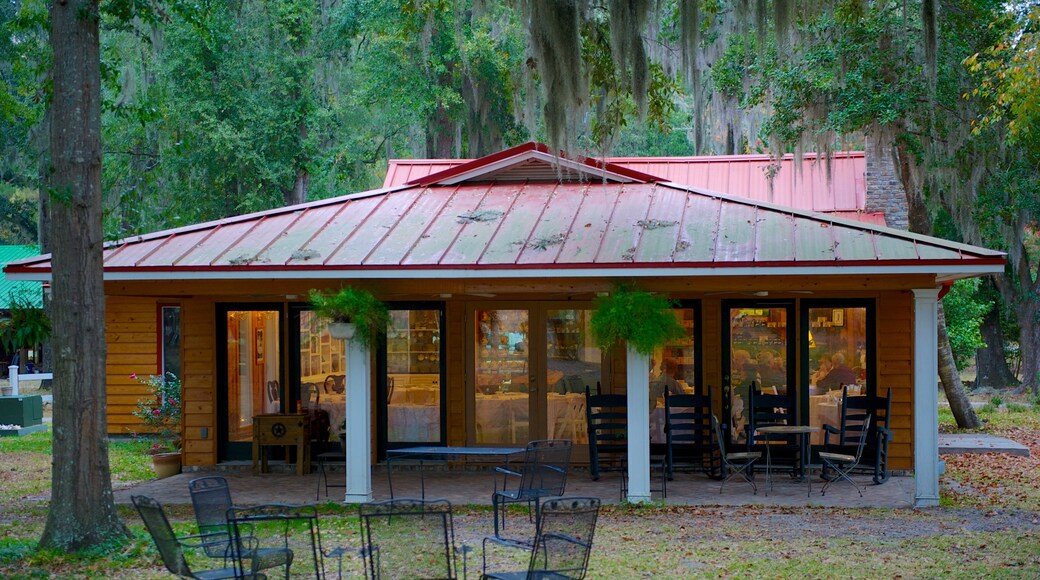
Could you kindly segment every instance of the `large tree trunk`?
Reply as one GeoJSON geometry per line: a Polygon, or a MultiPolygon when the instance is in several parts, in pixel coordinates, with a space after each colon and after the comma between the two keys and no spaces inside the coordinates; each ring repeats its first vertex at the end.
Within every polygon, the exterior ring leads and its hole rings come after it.
{"type": "Polygon", "coordinates": [[[106,427],[104,300],[102,280],[102,234],[100,115],[99,0],[58,0],[50,4],[51,40],[53,51],[53,102],[51,112],[51,187],[52,307],[55,361],[51,505],[40,546],[62,550],[77,550],[98,545],[129,534],[115,510],[111,486],[106,427]]]}
{"type": "Polygon", "coordinates": [[[1040,393],[1040,358],[1037,354],[1040,347],[1040,303],[1035,299],[1023,299],[1018,308],[1018,317],[1020,328],[1019,346],[1022,359],[1022,385],[1028,388],[1034,396],[1040,393]]]}
{"type": "Polygon", "coordinates": [[[983,319],[980,329],[981,334],[986,346],[977,350],[977,373],[976,386],[1000,389],[1012,386],[1017,386],[1019,382],[1010,369],[1004,356],[1005,346],[1001,327],[999,306],[995,305],[983,319]]]}
{"type": "MultiPolygon", "coordinates": [[[[938,321],[938,354],[940,379],[958,426],[962,428],[978,428],[981,423],[966,393],[955,364],[946,328],[944,312],[940,302],[938,321]]],[[[912,152],[907,150],[905,143],[898,143],[894,150],[896,167],[907,197],[909,228],[911,232],[927,235],[932,235],[932,223],[923,199],[912,152]]]]}
{"type": "Polygon", "coordinates": [[[944,309],[940,301],[938,311],[938,340],[939,344],[938,359],[938,371],[948,401],[958,426],[962,428],[976,429],[982,426],[981,422],[974,410],[963,386],[955,361],[946,328],[944,309]]]}

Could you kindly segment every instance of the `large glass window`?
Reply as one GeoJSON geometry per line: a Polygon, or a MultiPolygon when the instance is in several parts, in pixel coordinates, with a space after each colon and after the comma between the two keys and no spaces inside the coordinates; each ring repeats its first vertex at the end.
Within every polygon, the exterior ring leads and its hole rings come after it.
{"type": "Polygon", "coordinates": [[[499,309],[476,309],[475,314],[474,343],[475,361],[475,430],[476,442],[480,444],[525,444],[529,439],[530,428],[529,393],[528,383],[529,377],[529,312],[525,310],[499,309]]]}
{"type": "Polygon", "coordinates": [[[279,384],[280,366],[279,341],[279,311],[228,311],[226,316],[227,344],[227,441],[232,442],[248,442],[252,440],[252,429],[253,417],[259,414],[279,412],[281,392],[279,384]]]}
{"type": "Polygon", "coordinates": [[[344,432],[346,409],[345,342],[341,340],[332,338],[327,328],[327,321],[310,311],[300,311],[300,344],[299,363],[301,388],[297,409],[310,414],[317,425],[312,425],[312,436],[320,440],[337,440],[339,434],[344,432]]]}
{"type": "Polygon", "coordinates": [[[784,395],[789,393],[790,360],[789,337],[789,307],[783,306],[728,307],[729,352],[728,395],[730,436],[737,443],[745,443],[748,418],[749,389],[754,385],[763,393],[784,395]]]}
{"type": "Polygon", "coordinates": [[[546,383],[548,387],[546,406],[546,436],[551,439],[569,439],[576,444],[588,444],[584,392],[587,385],[594,390],[602,375],[602,355],[592,338],[590,325],[591,311],[574,309],[547,310],[546,326],[547,368],[546,383]]]}
{"type": "Polygon", "coordinates": [[[387,332],[386,393],[387,406],[386,425],[386,436],[388,444],[401,443],[437,443],[441,441],[441,361],[442,335],[440,310],[424,309],[404,310],[391,310],[391,322],[387,332]]]}
{"type": "MultiPolygon", "coordinates": [[[[845,386],[849,396],[866,395],[866,383],[871,370],[867,348],[868,336],[866,307],[837,307],[808,308],[809,396],[809,424],[819,427],[825,424],[839,426],[842,393],[845,386]]],[[[823,444],[823,434],[813,434],[812,444],[823,444]]]]}

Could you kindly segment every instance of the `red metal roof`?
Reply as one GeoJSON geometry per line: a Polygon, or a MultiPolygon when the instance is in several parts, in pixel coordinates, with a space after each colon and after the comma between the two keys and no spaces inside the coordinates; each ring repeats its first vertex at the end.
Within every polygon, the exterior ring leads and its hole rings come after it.
{"type": "MultiPolygon", "coordinates": [[[[765,155],[708,156],[692,157],[609,157],[605,159],[606,165],[639,172],[643,175],[640,181],[667,181],[810,211],[831,212],[852,212],[842,216],[858,219],[865,209],[865,160],[863,152],[838,152],[831,158],[831,175],[828,179],[825,161],[814,154],[805,154],[800,165],[796,165],[794,155],[783,156],[771,188],[766,174],[772,160],[765,155]]],[[[399,186],[410,183],[426,184],[465,164],[486,163],[487,157],[476,161],[439,159],[421,160],[398,159],[390,161],[383,187],[399,186]]],[[[877,223],[878,213],[864,220],[872,223],[877,223]]],[[[526,144],[495,155],[502,155],[530,145],[526,144]]]]}
{"type": "MultiPolygon", "coordinates": [[[[834,269],[856,267],[874,272],[944,272],[951,277],[1001,270],[1005,258],[1000,252],[672,184],[638,183],[474,183],[405,187],[336,198],[145,235],[109,245],[105,251],[106,279],[146,279],[180,277],[388,277],[468,277],[504,274],[550,276],[596,275],[661,276],[743,271],[766,274],[790,274],[791,268],[826,267],[821,273],[839,273],[834,269]]],[[[10,265],[6,272],[32,279],[50,271],[48,256],[10,265]]]]}

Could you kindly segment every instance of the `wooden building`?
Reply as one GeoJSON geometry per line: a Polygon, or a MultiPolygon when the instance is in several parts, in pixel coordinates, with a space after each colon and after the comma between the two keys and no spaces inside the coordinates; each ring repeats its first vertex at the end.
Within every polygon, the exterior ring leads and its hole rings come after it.
{"type": "MultiPolygon", "coordinates": [[[[917,505],[938,504],[936,309],[944,287],[959,278],[1003,272],[1002,253],[875,225],[676,184],[621,165],[586,159],[555,158],[543,145],[527,144],[386,188],[130,238],[107,246],[105,256],[109,430],[115,434],[137,429],[130,412],[145,391],[131,376],[173,370],[184,378],[184,464],[202,466],[248,456],[254,414],[307,410],[328,416],[331,438],[346,428],[351,449],[363,450],[348,458],[348,500],[361,501],[372,495],[367,466],[395,447],[418,445],[511,445],[546,437],[571,437],[581,455],[584,433],[584,388],[599,383],[605,392],[630,392],[629,401],[644,400],[650,413],[634,413],[631,425],[647,424],[648,439],[632,438],[637,452],[660,436],[650,385],[667,369],[685,389],[708,389],[732,439],[739,443],[748,385],[752,380],[797,396],[800,424],[834,422],[827,365],[846,367],[844,382],[866,392],[893,390],[891,469],[915,472],[917,505]],[[676,298],[689,337],[643,358],[631,351],[599,352],[588,331],[592,300],[620,281],[676,298]],[[385,343],[369,352],[332,339],[306,305],[309,289],[369,288],[390,305],[393,320],[385,343]]],[[[46,281],[51,264],[46,256],[8,265],[8,277],[46,281]]],[[[635,465],[629,494],[634,501],[649,498],[648,472],[635,465]]]]}

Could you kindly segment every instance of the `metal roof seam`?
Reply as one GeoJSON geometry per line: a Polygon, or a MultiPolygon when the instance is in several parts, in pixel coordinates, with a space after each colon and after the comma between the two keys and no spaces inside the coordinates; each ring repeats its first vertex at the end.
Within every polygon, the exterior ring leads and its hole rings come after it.
{"type": "Polygon", "coordinates": [[[305,212],[300,211],[293,218],[290,223],[285,226],[280,233],[272,237],[257,254],[257,258],[262,255],[271,248],[278,239],[285,236],[287,231],[302,219],[305,212]]]}
{"type": "Polygon", "coordinates": [[[717,207],[712,225],[712,232],[711,237],[714,242],[711,251],[710,260],[712,264],[718,264],[717,260],[719,255],[719,236],[723,205],[722,201],[719,197],[715,197],[717,207]]]}
{"type": "MultiPolygon", "coordinates": [[[[146,261],[166,246],[173,247],[173,242],[178,238],[178,234],[173,234],[156,244],[153,248],[138,259],[134,264],[136,266],[146,261]]],[[[195,248],[187,248],[176,258],[170,261],[171,265],[175,266],[189,254],[195,248]]],[[[203,237],[201,241],[204,241],[212,237],[222,227],[218,225],[213,230],[203,237]]]]}
{"type": "MultiPolygon", "coordinates": [[[[375,243],[371,245],[369,250],[359,262],[360,264],[365,265],[367,261],[379,248],[387,239],[394,228],[386,228],[386,229],[375,243]]],[[[397,218],[397,222],[399,222],[401,217],[409,212],[408,211],[417,204],[419,200],[428,190],[428,188],[424,188],[415,195],[410,204],[408,204],[407,209],[402,209],[397,218]]]]}
{"type": "MultiPolygon", "coordinates": [[[[363,226],[373,214],[375,214],[379,209],[387,200],[390,196],[383,196],[357,224],[352,231],[345,236],[343,238],[329,254],[327,259],[323,260],[323,265],[328,265],[331,260],[341,251],[363,226]]],[[[336,213],[337,216],[353,204],[345,203],[342,210],[336,213]]],[[[403,191],[409,188],[404,188],[399,191],[403,191]]]]}
{"type": "Polygon", "coordinates": [[[624,186],[612,184],[612,189],[617,192],[609,215],[606,221],[603,235],[600,239],[595,253],[591,261],[594,264],[598,263],[598,259],[603,249],[603,246],[608,237],[608,233],[612,227],[614,215],[620,202],[621,194],[624,186]]]}
{"type": "MultiPolygon", "coordinates": [[[[575,210],[567,228],[566,237],[560,247],[555,258],[553,260],[553,264],[558,263],[561,256],[565,255],[564,250],[569,239],[571,233],[573,233],[580,213],[581,207],[585,200],[587,200],[587,194],[592,184],[586,184],[581,191],[581,200],[575,210]]],[[[553,194],[555,196],[555,190],[553,194]]]]}
{"type": "MultiPolygon", "coordinates": [[[[292,256],[298,252],[303,255],[313,241],[319,236],[321,232],[325,231],[328,226],[342,213],[349,204],[343,203],[337,211],[331,213],[327,219],[321,224],[321,227],[316,227],[311,235],[291,254],[289,260],[286,264],[287,265],[293,260],[292,256]]],[[[301,216],[307,212],[301,211],[301,216]]],[[[323,259],[323,264],[325,263],[323,259]]]]}
{"type": "MultiPolygon", "coordinates": [[[[488,242],[476,258],[475,263],[479,264],[491,246],[491,241],[497,237],[507,217],[518,201],[530,183],[530,179],[525,179],[522,183],[518,184],[519,188],[517,189],[516,194],[510,202],[508,207],[496,224],[494,230],[489,237],[488,242]]],[[[542,213],[539,214],[539,220],[536,220],[532,226],[532,231],[536,228],[548,202],[542,207],[542,213]]],[[[518,260],[523,250],[516,255],[518,260]]]]}
{"type": "MultiPolygon", "coordinates": [[[[458,241],[470,223],[463,223],[456,231],[454,236],[449,243],[445,245],[445,249],[436,263],[440,265],[445,257],[449,255],[449,251],[458,241]]],[[[479,202],[474,207],[474,211],[480,208],[486,199],[488,195],[494,188],[495,183],[489,183],[483,193],[479,202]]],[[[452,184],[455,190],[451,197],[459,195],[460,191],[465,184],[452,184]]],[[[450,205],[452,200],[450,198],[446,206],[450,205]]]]}
{"type": "MultiPolygon", "coordinates": [[[[428,235],[430,230],[437,220],[435,215],[426,225],[416,238],[411,245],[402,255],[400,261],[402,264],[406,263],[408,259],[414,251],[417,245],[428,235]]],[[[445,200],[438,212],[439,213],[445,209],[451,202],[451,196],[449,195],[445,200]]],[[[429,188],[426,188],[423,193],[429,193],[429,188]]],[[[455,186],[456,191],[460,186],[455,186]]]]}
{"type": "MultiPolygon", "coordinates": [[[[212,266],[222,257],[228,255],[232,248],[247,237],[250,233],[255,232],[260,225],[264,223],[269,216],[265,215],[260,217],[248,228],[231,243],[226,245],[225,249],[217,254],[210,262],[209,265],[212,266]]],[[[260,254],[258,253],[249,258],[245,258],[251,262],[260,254]]],[[[207,236],[202,240],[205,241],[210,236],[207,236]]],[[[236,258],[234,258],[228,261],[230,262],[236,258]]]]}

